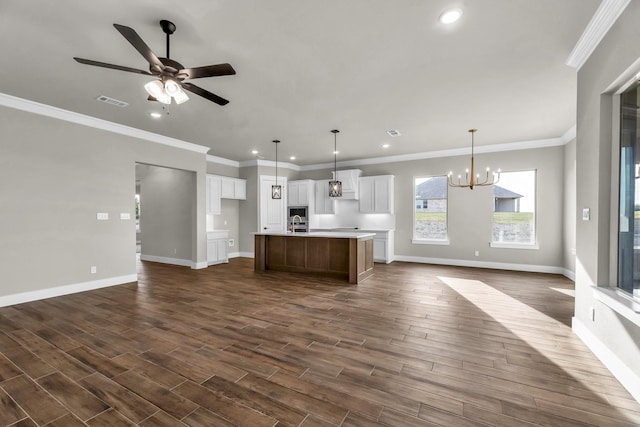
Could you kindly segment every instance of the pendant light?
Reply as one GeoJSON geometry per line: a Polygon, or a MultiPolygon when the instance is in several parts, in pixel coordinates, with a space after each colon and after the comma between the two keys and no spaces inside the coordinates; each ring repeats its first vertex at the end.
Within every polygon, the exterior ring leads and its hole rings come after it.
{"type": "Polygon", "coordinates": [[[335,129],[331,131],[334,135],[334,169],[333,180],[329,181],[329,197],[342,197],[342,183],[338,180],[337,175],[336,159],[337,153],[337,134],[340,131],[335,129]]]}
{"type": "Polygon", "coordinates": [[[275,144],[276,150],[275,162],[276,164],[275,169],[276,167],[276,178],[275,180],[276,184],[272,186],[272,199],[281,199],[282,197],[282,186],[278,184],[278,154],[277,156],[278,148],[278,144],[281,142],[278,140],[275,140],[271,141],[275,144]]]}
{"type": "Polygon", "coordinates": [[[490,168],[486,167],[486,176],[481,179],[479,174],[475,174],[474,155],[474,135],[477,129],[471,129],[467,131],[471,134],[471,169],[466,169],[465,174],[465,183],[461,182],[461,175],[458,175],[457,179],[457,183],[454,183],[453,178],[453,173],[449,171],[448,178],[448,185],[451,187],[457,187],[468,188],[472,190],[477,186],[489,186],[498,183],[500,178],[500,168],[490,176],[490,168]]]}

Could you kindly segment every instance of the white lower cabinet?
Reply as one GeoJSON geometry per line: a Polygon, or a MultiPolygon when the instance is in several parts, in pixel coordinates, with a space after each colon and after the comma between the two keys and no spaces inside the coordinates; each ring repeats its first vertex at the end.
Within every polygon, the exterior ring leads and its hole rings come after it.
{"type": "Polygon", "coordinates": [[[228,231],[224,230],[220,230],[207,233],[207,261],[208,265],[211,265],[228,262],[228,244],[229,238],[228,231]]]}
{"type": "MultiPolygon", "coordinates": [[[[374,262],[390,263],[393,261],[394,255],[394,231],[393,230],[389,231],[369,231],[375,233],[373,246],[374,252],[374,262]]],[[[369,232],[366,230],[358,230],[364,232],[369,232]]]]}

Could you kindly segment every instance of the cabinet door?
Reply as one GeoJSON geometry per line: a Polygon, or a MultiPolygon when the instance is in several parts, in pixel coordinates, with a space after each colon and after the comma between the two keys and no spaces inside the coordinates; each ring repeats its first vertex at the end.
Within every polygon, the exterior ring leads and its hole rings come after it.
{"type": "Polygon", "coordinates": [[[393,213],[393,176],[380,176],[373,179],[374,184],[373,189],[374,193],[373,196],[373,211],[376,213],[393,213]]]}
{"type": "Polygon", "coordinates": [[[359,179],[359,211],[365,213],[374,213],[374,193],[375,179],[372,177],[364,177],[359,179]]]}
{"type": "Polygon", "coordinates": [[[234,179],[226,178],[221,178],[221,197],[224,198],[231,199],[235,198],[235,186],[234,179]]]}
{"type": "Polygon", "coordinates": [[[221,178],[212,176],[207,176],[207,213],[212,214],[221,214],[221,178]]]}
{"type": "Polygon", "coordinates": [[[334,200],[328,196],[329,186],[329,180],[320,180],[315,182],[315,208],[316,214],[331,214],[335,213],[334,206],[334,200]]]}
{"type": "Polygon", "coordinates": [[[375,261],[386,262],[387,258],[386,249],[386,244],[387,240],[384,238],[374,238],[374,259],[375,261]]]}
{"type": "Polygon", "coordinates": [[[301,206],[308,206],[309,204],[309,199],[310,187],[309,182],[305,181],[303,182],[298,183],[298,205],[301,206]]]}
{"type": "Polygon", "coordinates": [[[209,264],[214,263],[218,261],[218,251],[217,240],[215,239],[208,239],[207,242],[207,260],[209,264]]]}
{"type": "Polygon", "coordinates": [[[227,262],[228,260],[228,240],[226,239],[218,239],[216,240],[217,252],[217,261],[222,262],[227,262]]]}
{"type": "Polygon", "coordinates": [[[246,181],[243,179],[235,179],[234,182],[234,198],[237,199],[242,200],[246,200],[246,181]]]}
{"type": "Polygon", "coordinates": [[[300,183],[296,182],[290,182],[288,185],[288,206],[299,206],[299,199],[298,195],[300,183]]]}

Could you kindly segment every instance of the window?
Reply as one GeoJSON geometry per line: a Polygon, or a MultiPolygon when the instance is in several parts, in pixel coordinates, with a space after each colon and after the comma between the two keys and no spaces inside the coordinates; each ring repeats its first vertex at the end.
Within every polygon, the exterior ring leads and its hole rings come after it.
{"type": "Polygon", "coordinates": [[[437,176],[435,177],[429,177],[415,178],[414,185],[415,202],[414,205],[414,242],[422,243],[434,242],[432,243],[447,242],[447,176],[437,176]]]}
{"type": "Polygon", "coordinates": [[[639,122],[638,117],[638,85],[637,83],[621,94],[620,124],[619,183],[619,212],[618,235],[618,288],[636,296],[640,295],[640,164],[640,143],[637,139],[639,122]]]}
{"type": "Polygon", "coordinates": [[[536,242],[535,225],[536,195],[536,170],[513,172],[502,172],[498,183],[494,185],[494,209],[492,223],[492,246],[499,246],[503,244],[507,246],[522,245],[534,246],[536,242]]]}

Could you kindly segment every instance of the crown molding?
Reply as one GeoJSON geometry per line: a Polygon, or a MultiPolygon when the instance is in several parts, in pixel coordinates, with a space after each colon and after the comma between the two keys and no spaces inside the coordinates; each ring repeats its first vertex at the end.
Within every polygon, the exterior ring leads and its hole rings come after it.
{"type": "Polygon", "coordinates": [[[20,98],[6,94],[0,92],[0,106],[5,106],[11,108],[81,125],[111,132],[177,148],[204,154],[210,150],[210,148],[150,132],[100,119],[90,116],[51,106],[33,101],[20,98]]]}
{"type": "Polygon", "coordinates": [[[211,155],[207,155],[206,157],[206,161],[210,163],[215,163],[223,165],[230,166],[238,168],[240,167],[240,162],[220,157],[211,155]]]}
{"type": "Polygon", "coordinates": [[[603,0],[588,24],[580,38],[566,61],[566,64],[579,70],[588,59],[609,30],[630,2],[630,0],[603,0]]]}
{"type": "MultiPolygon", "coordinates": [[[[451,157],[471,154],[471,147],[462,148],[400,155],[371,158],[337,162],[336,167],[349,167],[388,163],[402,162],[434,158],[451,157]]],[[[481,146],[476,146],[474,151],[477,154],[543,148],[565,145],[575,137],[575,125],[559,138],[524,141],[481,146]]],[[[327,163],[303,166],[299,167],[299,171],[305,171],[327,169],[333,169],[334,163],[327,163]]]]}
{"type": "MultiPolygon", "coordinates": [[[[239,167],[251,167],[258,166],[271,167],[275,167],[276,163],[275,161],[260,159],[254,159],[246,161],[239,162],[239,167]]],[[[294,164],[286,162],[278,162],[278,168],[289,169],[294,171],[298,171],[303,170],[301,166],[294,164]]]]}

